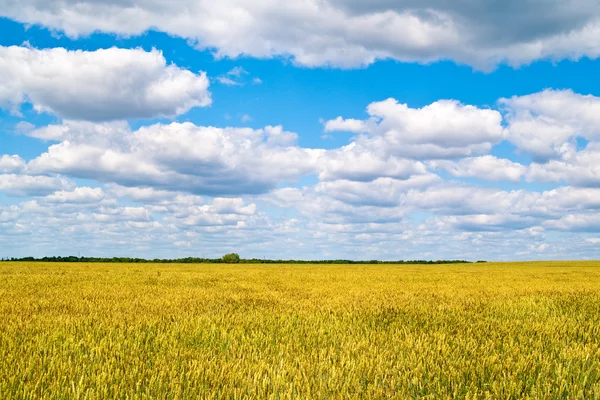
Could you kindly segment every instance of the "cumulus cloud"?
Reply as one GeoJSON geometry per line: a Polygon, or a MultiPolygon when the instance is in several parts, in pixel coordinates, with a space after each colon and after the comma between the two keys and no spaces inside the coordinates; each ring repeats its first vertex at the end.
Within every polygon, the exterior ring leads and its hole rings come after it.
{"type": "Polygon", "coordinates": [[[570,214],[564,216],[558,220],[547,221],[545,224],[548,228],[560,231],[579,232],[590,232],[597,233],[600,229],[600,216],[597,212],[592,214],[570,214]]]}
{"type": "Polygon", "coordinates": [[[77,204],[98,203],[102,201],[105,197],[104,191],[100,188],[78,187],[71,191],[58,191],[50,195],[45,197],[45,201],[52,203],[73,203],[77,204]]]}
{"type": "Polygon", "coordinates": [[[65,118],[97,121],[106,120],[165,117],[171,117],[182,114],[194,107],[208,106],[211,102],[208,79],[204,72],[196,73],[168,64],[160,51],[154,50],[108,48],[94,51],[72,51],[61,48],[41,49],[14,46],[0,48],[0,75],[4,78],[0,91],[0,106],[17,113],[22,103],[31,103],[36,111],[52,113],[65,118]]]}
{"type": "Polygon", "coordinates": [[[340,116],[335,119],[331,120],[325,122],[324,128],[325,132],[342,131],[352,132],[357,133],[364,133],[368,132],[367,123],[366,121],[354,119],[344,119],[340,116]]]}
{"type": "Polygon", "coordinates": [[[179,211],[174,215],[183,225],[190,226],[224,226],[231,225],[239,227],[244,227],[248,218],[253,216],[256,212],[256,204],[251,204],[245,205],[244,200],[240,198],[214,198],[212,203],[194,207],[186,207],[184,212],[179,211]]]}
{"type": "Polygon", "coordinates": [[[443,219],[444,222],[453,226],[454,228],[466,231],[474,232],[481,231],[495,231],[518,230],[528,228],[539,222],[535,218],[528,216],[518,216],[507,214],[480,214],[478,215],[473,215],[453,216],[443,219]]]}
{"type": "Polygon", "coordinates": [[[552,90],[548,89],[534,94],[500,99],[499,104],[504,108],[506,121],[508,125],[507,134],[507,139],[520,149],[530,154],[539,160],[544,160],[568,156],[576,150],[574,141],[578,136],[590,140],[600,140],[600,98],[590,95],[581,95],[569,90],[552,90]]]}
{"type": "Polygon", "coordinates": [[[172,251],[172,244],[179,241],[193,243],[196,249],[219,249],[217,255],[221,255],[234,240],[239,247],[244,241],[255,242],[251,232],[259,222],[269,230],[269,222],[258,213],[255,205],[239,198],[215,198],[204,201],[201,197],[174,193],[170,198],[154,199],[147,203],[139,196],[135,205],[130,205],[130,199],[114,196],[113,191],[120,189],[111,184],[110,188],[100,188],[80,187],[56,192],[47,196],[25,201],[14,205],[0,205],[0,241],[8,247],[1,250],[20,251],[26,246],[30,254],[63,254],[79,246],[85,254],[103,255],[116,249],[119,254],[138,254],[143,250],[146,257],[153,251],[172,251]],[[25,234],[29,240],[19,240],[25,234]]]}
{"type": "Polygon", "coordinates": [[[296,135],[279,127],[267,127],[263,129],[202,127],[189,123],[156,124],[133,131],[124,123],[108,124],[72,123],[68,121],[61,125],[53,126],[31,132],[33,136],[52,137],[62,141],[49,147],[48,151],[28,163],[28,170],[38,174],[61,173],[80,178],[89,178],[131,187],[136,186],[175,191],[184,191],[196,194],[227,195],[260,193],[270,190],[282,182],[295,181],[302,176],[315,170],[317,161],[324,151],[300,148],[295,143],[296,135]]]}
{"type": "Polygon", "coordinates": [[[520,150],[532,156],[534,160],[527,172],[528,181],[551,182],[560,182],[578,186],[600,186],[600,172],[597,161],[600,154],[600,98],[590,95],[581,95],[569,90],[546,90],[538,93],[499,100],[499,104],[504,108],[507,125],[507,138],[520,150]],[[578,139],[582,139],[589,143],[581,150],[578,139]]]}
{"type": "Polygon", "coordinates": [[[449,3],[439,0],[397,2],[386,0],[364,2],[353,0],[311,0],[292,3],[282,0],[225,0],[217,2],[192,0],[165,3],[143,0],[134,3],[97,0],[52,2],[1,0],[0,15],[26,23],[38,24],[64,32],[73,38],[98,31],[129,35],[139,34],[151,28],[195,41],[198,47],[212,49],[217,56],[236,57],[242,55],[258,57],[291,56],[296,63],[309,66],[330,65],[344,67],[354,67],[389,58],[404,61],[429,62],[442,59],[450,59],[480,68],[490,68],[501,62],[518,65],[545,58],[555,59],[588,57],[595,58],[600,55],[600,46],[596,38],[600,35],[600,12],[594,0],[573,0],[540,4],[537,0],[505,1],[500,9],[494,3],[462,0],[449,3]]]}
{"type": "Polygon", "coordinates": [[[582,245],[584,238],[577,236],[592,231],[589,226],[584,229],[561,222],[565,214],[585,217],[596,214],[600,206],[600,190],[593,189],[560,188],[539,193],[526,190],[506,191],[490,187],[486,188],[437,180],[415,182],[395,182],[390,179],[382,179],[372,182],[341,181],[319,184],[315,187],[279,189],[263,197],[266,202],[282,207],[296,209],[295,217],[311,237],[303,239],[310,243],[313,238],[318,240],[317,248],[328,248],[333,254],[356,255],[360,257],[380,252],[378,257],[405,258],[415,250],[422,258],[435,258],[445,254],[462,254],[457,258],[516,259],[538,259],[535,249],[545,244],[552,249],[550,256],[557,258],[572,258],[575,250],[579,256],[593,256],[593,249],[582,245]],[[562,237],[556,246],[546,233],[555,230],[574,233],[567,238],[562,237]],[[355,249],[357,241],[361,242],[360,250],[355,249]],[[576,229],[570,231],[569,225],[576,229]]]}
{"type": "Polygon", "coordinates": [[[388,99],[384,101],[371,103],[366,109],[371,119],[363,121],[336,119],[325,123],[327,131],[342,130],[366,131],[368,133],[358,136],[355,140],[358,145],[377,153],[400,157],[421,159],[436,158],[452,158],[470,156],[484,153],[503,138],[502,116],[497,110],[482,109],[453,100],[440,100],[421,108],[412,108],[393,99],[388,99]]]}
{"type": "Polygon", "coordinates": [[[75,242],[85,250],[85,255],[114,253],[134,256],[143,253],[147,258],[167,253],[176,256],[197,255],[220,256],[233,246],[246,256],[298,256],[299,251],[308,258],[387,258],[391,259],[432,258],[504,259],[510,249],[512,258],[531,259],[539,249],[546,248],[553,257],[573,257],[568,251],[575,249],[579,255],[593,255],[593,242],[581,236],[597,228],[596,214],[600,206],[599,189],[562,188],[544,192],[508,191],[431,181],[408,180],[395,182],[387,177],[371,182],[335,181],[304,188],[283,188],[262,196],[258,203],[242,198],[206,198],[177,193],[167,196],[138,197],[134,207],[125,199],[110,203],[112,195],[121,187],[77,188],[12,206],[0,205],[0,237],[4,243],[11,243],[11,251],[34,251],[27,254],[65,254],[75,242]],[[280,206],[296,208],[289,218],[265,215],[258,205],[265,200],[277,200],[280,206]],[[576,232],[560,242],[552,243],[544,232],[553,230],[576,232]],[[191,253],[179,253],[173,243],[181,243],[183,248],[194,249],[191,253]],[[420,222],[411,216],[423,212],[430,217],[420,222]],[[35,242],[36,249],[22,247],[35,242]],[[28,241],[19,240],[20,235],[27,235],[28,241]],[[355,248],[358,240],[361,244],[360,249],[355,248]]]}
{"type": "Polygon", "coordinates": [[[509,181],[516,182],[520,181],[527,171],[527,167],[511,161],[507,159],[499,158],[489,155],[467,158],[456,161],[443,160],[428,162],[429,166],[436,170],[444,170],[453,176],[467,178],[475,178],[483,180],[496,181],[509,181]]]}
{"type": "Polygon", "coordinates": [[[595,210],[600,206],[600,189],[578,189],[570,187],[559,188],[542,192],[537,192],[525,190],[515,190],[509,191],[448,182],[444,182],[421,191],[409,191],[404,200],[405,204],[442,215],[510,215],[528,217],[535,217],[539,221],[558,218],[568,211],[579,212],[595,210]]]}
{"type": "Polygon", "coordinates": [[[25,161],[18,155],[2,155],[0,158],[0,173],[17,173],[21,171],[25,168],[25,161]]]}
{"type": "Polygon", "coordinates": [[[74,186],[71,182],[66,179],[61,177],[37,176],[10,174],[0,174],[0,190],[6,194],[12,196],[20,197],[31,196],[43,196],[56,191],[73,188],[74,186]]]}
{"type": "Polygon", "coordinates": [[[534,182],[549,182],[566,183],[571,185],[589,187],[600,187],[600,166],[598,162],[600,159],[600,143],[596,142],[588,145],[586,149],[572,154],[560,160],[551,160],[545,163],[534,163],[530,165],[527,175],[528,180],[534,182]]]}
{"type": "Polygon", "coordinates": [[[118,198],[129,198],[135,201],[151,204],[166,200],[172,199],[180,194],[179,192],[175,192],[164,190],[157,190],[151,187],[126,187],[115,184],[108,183],[106,187],[111,195],[118,198]]]}
{"type": "Polygon", "coordinates": [[[513,229],[525,229],[544,226],[546,222],[559,220],[566,213],[585,215],[597,212],[600,208],[600,189],[564,187],[542,192],[523,190],[508,191],[490,187],[484,187],[442,180],[434,175],[422,175],[403,180],[381,178],[368,182],[341,180],[319,183],[313,187],[280,189],[268,194],[266,201],[281,207],[297,209],[307,218],[329,223],[352,224],[359,222],[394,223],[417,214],[433,215],[438,218],[436,223],[446,224],[452,228],[467,231],[509,231],[513,229]]]}
{"type": "Polygon", "coordinates": [[[370,181],[381,177],[398,178],[403,179],[408,178],[414,175],[421,175],[427,172],[426,168],[423,163],[417,161],[382,155],[356,145],[356,143],[352,143],[339,149],[335,149],[327,152],[326,156],[320,159],[320,165],[319,178],[324,181],[328,181],[338,179],[344,179],[360,181],[370,181]]]}
{"type": "Polygon", "coordinates": [[[426,188],[435,182],[439,182],[440,178],[435,175],[432,174],[428,175],[421,175],[402,180],[390,178],[378,178],[370,182],[360,182],[345,180],[338,180],[331,182],[321,182],[314,187],[317,194],[323,194],[345,203],[359,205],[370,205],[383,207],[390,206],[397,206],[401,204],[404,196],[412,189],[426,188]]]}
{"type": "Polygon", "coordinates": [[[100,241],[104,251],[135,255],[197,255],[200,248],[219,256],[234,247],[248,256],[298,257],[299,252],[309,258],[365,257],[380,258],[496,258],[506,257],[508,248],[518,258],[565,256],[572,248],[580,255],[593,255],[593,243],[585,239],[599,227],[600,192],[596,162],[600,153],[594,130],[594,98],[585,97],[580,110],[565,110],[564,95],[580,103],[582,96],[571,93],[543,93],[500,101],[508,126],[503,126],[501,112],[467,105],[447,99],[414,109],[393,99],[369,104],[365,120],[347,120],[340,117],[324,124],[327,131],[344,130],[354,132],[348,145],[332,149],[308,149],[297,145],[298,135],[275,125],[261,129],[208,127],[187,123],[156,124],[133,129],[124,121],[96,122],[65,120],[60,124],[23,130],[22,134],[53,142],[45,153],[28,162],[15,155],[0,156],[0,190],[12,196],[38,196],[17,205],[0,205],[0,239],[19,247],[18,235],[53,243],[52,251],[75,239],[91,249],[100,241]],[[485,154],[505,137],[517,141],[512,124],[527,114],[553,125],[568,125],[573,133],[555,142],[573,147],[558,153],[551,146],[550,159],[539,158],[528,166],[485,154]],[[563,182],[573,185],[540,192],[531,189],[503,190],[496,184],[476,185],[436,176],[440,170],[456,177],[469,177],[490,181],[528,181],[563,182]],[[96,180],[92,187],[78,187],[61,176],[96,180]],[[571,141],[580,136],[592,141],[582,150],[571,141]],[[571,232],[558,242],[553,238],[571,232]],[[592,110],[584,111],[588,100],[592,110]]]}

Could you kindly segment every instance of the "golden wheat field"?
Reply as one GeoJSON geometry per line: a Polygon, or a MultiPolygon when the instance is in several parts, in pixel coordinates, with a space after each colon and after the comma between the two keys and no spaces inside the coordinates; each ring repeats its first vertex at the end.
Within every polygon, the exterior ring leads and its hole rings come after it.
{"type": "Polygon", "coordinates": [[[488,398],[499,399],[600,398],[600,262],[556,262],[548,263],[504,263],[441,265],[234,265],[0,263],[0,399],[86,399],[305,398],[309,399],[394,398],[488,398]]]}

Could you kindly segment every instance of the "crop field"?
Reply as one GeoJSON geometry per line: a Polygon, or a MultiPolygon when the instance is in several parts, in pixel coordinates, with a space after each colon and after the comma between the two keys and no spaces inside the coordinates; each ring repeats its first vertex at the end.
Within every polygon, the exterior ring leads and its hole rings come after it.
{"type": "Polygon", "coordinates": [[[392,398],[600,399],[600,262],[502,263],[439,265],[287,265],[16,263],[0,262],[0,399],[83,399],[308,398],[313,399],[392,398]]]}

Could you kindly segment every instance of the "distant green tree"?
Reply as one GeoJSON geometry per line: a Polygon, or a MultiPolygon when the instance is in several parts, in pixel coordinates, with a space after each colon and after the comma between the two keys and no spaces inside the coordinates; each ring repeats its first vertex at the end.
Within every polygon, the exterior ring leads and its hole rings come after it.
{"type": "Polygon", "coordinates": [[[240,261],[240,256],[236,253],[231,253],[224,255],[222,258],[223,262],[228,263],[239,263],[240,261]]]}

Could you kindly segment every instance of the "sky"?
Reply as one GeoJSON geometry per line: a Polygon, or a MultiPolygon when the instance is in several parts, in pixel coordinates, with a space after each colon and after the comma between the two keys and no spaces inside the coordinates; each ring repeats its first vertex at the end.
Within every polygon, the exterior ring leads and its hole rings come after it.
{"type": "Polygon", "coordinates": [[[393,260],[424,259],[509,260],[600,259],[600,8],[595,0],[512,0],[487,2],[427,0],[299,0],[179,0],[168,2],[149,0],[0,0],[0,257],[75,255],[104,257],[121,256],[149,258],[216,257],[235,251],[245,258],[393,260]]]}

